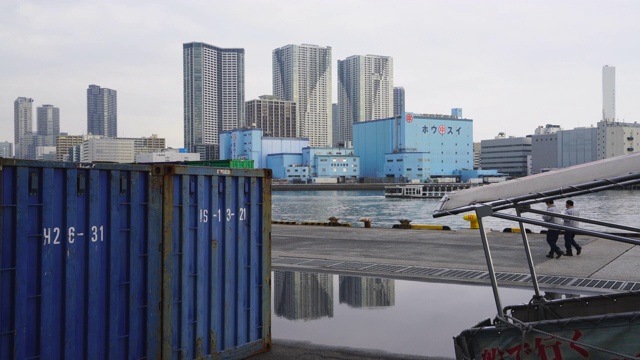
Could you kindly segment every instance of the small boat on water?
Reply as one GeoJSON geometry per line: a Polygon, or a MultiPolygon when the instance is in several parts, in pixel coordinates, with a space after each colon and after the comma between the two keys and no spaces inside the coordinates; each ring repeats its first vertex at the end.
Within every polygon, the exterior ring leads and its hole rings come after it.
{"type": "Polygon", "coordinates": [[[392,198],[419,198],[423,199],[432,198],[442,198],[443,196],[452,192],[479,186],[483,184],[473,183],[428,183],[424,184],[408,184],[389,186],[385,186],[384,193],[385,197],[392,198]]]}
{"type": "Polygon", "coordinates": [[[548,299],[541,295],[535,265],[533,261],[524,224],[537,225],[640,246],[637,236],[640,228],[533,209],[531,205],[551,200],[578,196],[583,194],[624,187],[640,183],[640,152],[525,177],[479,189],[468,189],[444,195],[432,216],[439,217],[474,211],[477,217],[491,284],[496,305],[497,315],[493,320],[486,318],[454,337],[454,346],[457,359],[632,359],[640,357],[640,292],[634,286],[613,291],[607,294],[563,299],[548,299]],[[483,218],[491,216],[519,223],[525,253],[527,258],[534,295],[528,304],[502,307],[487,234],[483,225],[483,218]],[[549,215],[596,225],[603,229],[598,231],[541,221],[539,215],[549,215]],[[536,216],[523,216],[531,212],[536,216]]]}

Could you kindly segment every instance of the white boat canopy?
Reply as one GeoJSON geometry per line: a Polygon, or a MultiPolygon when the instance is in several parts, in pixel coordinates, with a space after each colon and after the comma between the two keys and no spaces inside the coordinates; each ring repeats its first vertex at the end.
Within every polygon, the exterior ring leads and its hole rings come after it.
{"type": "Polygon", "coordinates": [[[541,299],[536,273],[524,224],[530,224],[560,230],[569,230],[577,233],[640,246],[640,240],[624,235],[620,235],[600,230],[592,230],[554,223],[523,216],[522,213],[532,213],[542,215],[549,215],[564,219],[575,220],[611,229],[622,230],[637,234],[640,233],[640,228],[603,222],[571,215],[555,213],[531,208],[530,204],[626,186],[640,183],[640,152],[583,164],[503,182],[462,190],[448,194],[443,197],[434,211],[433,216],[438,217],[474,211],[476,214],[494,295],[498,314],[503,312],[498,292],[497,281],[489,246],[488,237],[483,225],[483,217],[489,216],[519,222],[520,230],[535,293],[534,299],[541,299]],[[502,210],[514,208],[517,215],[508,214],[502,210]]]}
{"type": "Polygon", "coordinates": [[[437,217],[473,211],[479,206],[489,206],[494,210],[498,210],[545,201],[549,199],[565,198],[590,192],[595,192],[633,184],[640,183],[640,152],[587,163],[507,181],[458,191],[445,195],[437,206],[433,216],[437,217]]]}

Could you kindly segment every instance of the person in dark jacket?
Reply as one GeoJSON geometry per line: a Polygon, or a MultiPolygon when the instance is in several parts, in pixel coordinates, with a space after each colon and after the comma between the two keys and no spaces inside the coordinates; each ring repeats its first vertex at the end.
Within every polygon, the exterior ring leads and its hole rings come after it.
{"type": "MultiPolygon", "coordinates": [[[[565,229],[564,235],[564,239],[566,251],[565,256],[573,256],[572,248],[576,248],[576,255],[581,255],[582,247],[578,245],[575,239],[576,232],[565,229]]],[[[574,202],[571,200],[567,200],[565,204],[566,209],[564,214],[579,217],[580,215],[579,210],[574,207],[574,202]]],[[[574,227],[578,227],[580,223],[576,220],[568,219],[563,219],[564,225],[574,227]]]]}
{"type": "MultiPolygon", "coordinates": [[[[546,240],[550,247],[549,255],[546,255],[547,258],[553,258],[556,253],[556,259],[558,259],[564,254],[557,245],[558,240],[560,231],[558,229],[548,228],[546,235],[546,240]]],[[[542,219],[546,222],[558,224],[562,224],[562,219],[551,215],[543,215],[542,219]]],[[[553,200],[548,200],[544,203],[548,206],[547,207],[546,211],[553,213],[560,213],[560,211],[555,205],[553,200]]]]}

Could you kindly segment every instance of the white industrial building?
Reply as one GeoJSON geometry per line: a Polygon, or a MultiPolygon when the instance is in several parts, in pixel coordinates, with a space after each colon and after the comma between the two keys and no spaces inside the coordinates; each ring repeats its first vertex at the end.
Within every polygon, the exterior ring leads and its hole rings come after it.
{"type": "Polygon", "coordinates": [[[135,159],[134,141],[129,139],[107,138],[98,138],[90,137],[84,141],[80,147],[80,162],[105,162],[128,163],[133,163],[135,159]]]}

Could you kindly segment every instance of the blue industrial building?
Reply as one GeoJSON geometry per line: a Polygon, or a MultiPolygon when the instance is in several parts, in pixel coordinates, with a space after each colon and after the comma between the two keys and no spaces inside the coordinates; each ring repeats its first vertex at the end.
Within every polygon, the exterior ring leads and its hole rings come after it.
{"type": "Polygon", "coordinates": [[[461,118],[461,109],[455,109],[454,115],[439,115],[406,113],[392,118],[354,123],[353,128],[353,148],[333,147],[309,147],[309,140],[304,138],[279,138],[263,137],[262,129],[240,129],[222,132],[220,136],[220,159],[242,159],[253,160],[257,168],[267,167],[272,169],[274,178],[305,181],[304,182],[335,179],[336,182],[357,181],[361,177],[376,178],[393,178],[397,181],[417,180],[422,181],[463,181],[474,176],[467,172],[473,169],[473,120],[461,118]]]}
{"type": "Polygon", "coordinates": [[[220,133],[220,160],[235,159],[254,160],[254,167],[259,168],[267,167],[267,156],[271,154],[290,153],[294,153],[301,154],[303,148],[309,146],[309,139],[305,138],[263,137],[263,133],[262,129],[256,128],[250,129],[238,129],[230,131],[225,131],[220,133]]]}
{"type": "Polygon", "coordinates": [[[303,138],[263,137],[262,129],[239,129],[222,132],[220,136],[220,156],[221,160],[232,159],[242,159],[253,160],[256,168],[268,167],[273,170],[273,178],[296,180],[307,182],[320,178],[326,180],[332,177],[336,182],[355,181],[360,177],[359,159],[354,154],[354,149],[326,147],[309,147],[309,139],[303,138]]]}
{"type": "Polygon", "coordinates": [[[338,147],[307,147],[302,149],[302,157],[303,165],[308,166],[310,170],[310,177],[315,178],[336,178],[338,182],[344,182],[348,180],[356,181],[360,176],[360,161],[358,157],[354,155],[354,149],[338,147]]]}
{"type": "Polygon", "coordinates": [[[461,110],[455,108],[455,116],[443,115],[404,113],[400,116],[385,119],[353,123],[353,139],[354,155],[360,158],[360,176],[374,178],[392,177],[401,180],[435,181],[440,178],[449,181],[454,177],[460,182],[460,170],[473,168],[473,120],[461,118],[461,110]]]}
{"type": "Polygon", "coordinates": [[[279,153],[277,154],[271,154],[267,155],[266,167],[272,169],[273,178],[278,179],[286,179],[292,181],[308,182],[309,176],[309,167],[302,165],[302,153],[279,153]]]}

